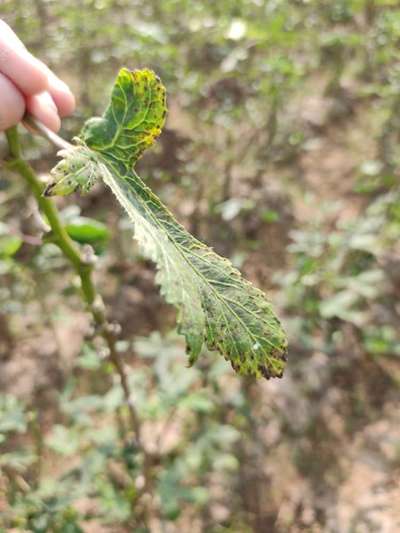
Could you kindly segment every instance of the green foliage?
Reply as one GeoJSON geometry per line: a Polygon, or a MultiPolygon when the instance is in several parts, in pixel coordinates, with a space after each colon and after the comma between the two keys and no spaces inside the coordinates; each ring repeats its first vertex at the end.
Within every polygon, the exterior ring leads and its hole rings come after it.
{"type": "Polygon", "coordinates": [[[95,244],[99,242],[103,242],[108,240],[110,235],[109,231],[106,226],[98,221],[85,217],[76,217],[65,226],[68,234],[74,240],[83,244],[95,244]]]}
{"type": "Polygon", "coordinates": [[[21,239],[17,236],[13,236],[9,235],[7,236],[0,236],[0,254],[3,258],[8,257],[12,257],[18,250],[22,244],[21,239]]]}
{"type": "Polygon", "coordinates": [[[97,254],[103,253],[106,248],[107,243],[110,238],[110,232],[106,225],[99,221],[88,217],[78,216],[71,216],[65,226],[66,232],[72,240],[81,244],[90,245],[97,254]]]}
{"type": "MultiPolygon", "coordinates": [[[[316,331],[322,327],[325,331],[327,344],[331,346],[342,339],[342,334],[334,336],[329,325],[329,320],[339,320],[361,330],[366,352],[379,356],[385,353],[398,354],[400,340],[391,327],[383,322],[380,313],[381,306],[392,299],[392,281],[397,279],[396,261],[391,255],[398,239],[400,228],[399,219],[396,214],[400,203],[400,192],[396,186],[391,191],[381,195],[371,203],[359,218],[326,233],[321,224],[321,220],[313,223],[302,231],[293,232],[293,242],[289,248],[296,260],[295,270],[283,277],[282,282],[286,288],[289,309],[295,309],[301,303],[308,320],[303,323],[308,338],[312,339],[316,331]],[[388,258],[392,258],[393,265],[383,267],[388,258]]],[[[319,216],[323,219],[322,212],[319,216]]]]}
{"type": "MultiPolygon", "coordinates": [[[[99,519],[103,524],[130,523],[133,514],[139,511],[135,504],[145,466],[142,453],[132,442],[124,440],[118,430],[118,425],[109,423],[125,404],[121,388],[116,379],[106,393],[83,393],[80,389],[85,380],[80,363],[83,354],[75,367],[80,369],[80,379],[71,379],[60,395],[58,405],[64,422],[55,424],[40,444],[41,453],[52,457],[54,464],[76,457],[70,468],[64,469],[55,477],[50,473],[44,474],[37,487],[29,487],[26,493],[9,489],[7,496],[10,505],[0,519],[0,527],[18,527],[34,531],[83,531],[79,524],[96,524],[99,519]],[[90,511],[79,513],[73,505],[90,500],[90,511]]],[[[204,372],[198,369],[185,369],[182,363],[181,344],[175,334],[165,337],[155,334],[148,338],[138,339],[135,347],[140,361],[150,363],[141,369],[131,369],[128,377],[142,423],[156,424],[160,429],[153,435],[153,447],[164,465],[155,472],[156,491],[159,496],[159,510],[165,520],[174,521],[179,518],[183,504],[198,510],[207,508],[210,496],[203,485],[203,479],[213,471],[218,475],[232,476],[239,467],[233,450],[240,436],[238,430],[218,420],[219,414],[229,407],[229,402],[216,391],[212,392],[203,386],[204,372]],[[210,424],[199,426],[199,415],[210,417],[210,424]],[[179,420],[178,440],[175,424],[179,420]]],[[[27,436],[32,417],[25,406],[11,397],[3,396],[0,400],[1,427],[2,444],[8,447],[17,433],[27,436]]],[[[17,471],[24,476],[39,459],[34,453],[27,457],[28,448],[20,446],[11,454],[2,454],[1,467],[17,471]]],[[[229,374],[228,366],[219,360],[213,360],[207,371],[208,378],[216,384],[229,374]]],[[[85,356],[96,353],[90,345],[85,346],[85,356]]],[[[244,399],[239,393],[236,397],[236,406],[243,404],[244,399]]],[[[94,378],[99,368],[85,371],[94,378]]]]}
{"type": "Polygon", "coordinates": [[[122,68],[115,83],[110,104],[102,118],[94,118],[87,121],[78,139],[78,146],[59,153],[65,158],[52,170],[55,181],[46,188],[45,195],[66,194],[74,190],[87,191],[98,176],[104,180],[128,214],[135,227],[135,235],[145,255],[156,262],[158,269],[157,281],[167,302],[177,306],[179,330],[186,338],[190,364],[194,363],[198,357],[204,341],[208,348],[218,350],[240,374],[266,378],[282,376],[286,357],[286,337],[269,303],[261,291],[242,279],[240,274],[231,264],[189,234],[131,168],[146,147],[152,144],[161,131],[166,112],[165,91],[160,81],[150,70],[132,71],[122,68]]]}

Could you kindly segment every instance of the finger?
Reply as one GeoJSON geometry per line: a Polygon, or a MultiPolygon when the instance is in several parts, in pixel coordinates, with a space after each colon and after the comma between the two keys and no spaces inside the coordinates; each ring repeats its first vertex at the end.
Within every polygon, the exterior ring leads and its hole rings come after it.
{"type": "Polygon", "coordinates": [[[0,131],[4,131],[10,127],[15,125],[20,121],[24,114],[25,110],[25,102],[23,96],[11,81],[7,77],[0,73],[0,92],[1,96],[0,101],[0,131]]]}
{"type": "Polygon", "coordinates": [[[0,21],[0,72],[7,76],[23,93],[29,95],[46,90],[48,86],[48,77],[46,71],[40,62],[28,52],[11,29],[2,21],[0,21]]]}
{"type": "Polygon", "coordinates": [[[2,20],[0,20],[0,29],[1,33],[9,39],[13,44],[15,46],[21,49],[26,49],[25,45],[8,25],[7,23],[6,23],[2,20]]]}
{"type": "Polygon", "coordinates": [[[61,117],[67,116],[73,112],[75,108],[75,98],[73,94],[66,83],[61,80],[48,66],[41,62],[43,67],[47,73],[48,77],[49,87],[48,89],[56,105],[57,105],[58,111],[61,117]]]}
{"type": "Polygon", "coordinates": [[[49,76],[48,74],[49,84],[49,91],[58,109],[59,115],[63,117],[70,115],[74,111],[75,107],[75,98],[68,86],[51,71],[49,69],[49,76]]]}
{"type": "Polygon", "coordinates": [[[44,92],[26,97],[26,106],[27,110],[46,126],[55,132],[59,130],[61,123],[56,106],[50,94],[46,91],[44,92]]]}
{"type": "MultiPolygon", "coordinates": [[[[69,115],[75,110],[75,98],[68,86],[57,76],[40,60],[36,60],[42,69],[47,75],[49,85],[48,89],[58,109],[59,115],[62,117],[69,115]]],[[[0,30],[14,46],[25,52],[26,50],[23,43],[7,24],[0,20],[0,30]]],[[[1,60],[1,50],[0,52],[0,62],[1,60]]]]}
{"type": "Polygon", "coordinates": [[[63,81],[45,64],[39,60],[43,68],[47,72],[49,86],[48,89],[58,109],[59,115],[63,117],[70,115],[74,111],[75,107],[75,98],[73,94],[67,84],[63,81]]]}

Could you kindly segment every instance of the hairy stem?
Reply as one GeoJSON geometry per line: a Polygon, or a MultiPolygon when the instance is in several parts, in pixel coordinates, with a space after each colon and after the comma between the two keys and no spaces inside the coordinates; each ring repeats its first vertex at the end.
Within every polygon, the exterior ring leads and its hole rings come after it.
{"type": "MultiPolygon", "coordinates": [[[[82,253],[69,236],[61,221],[57,208],[51,200],[42,195],[44,187],[37,177],[33,169],[23,158],[18,132],[16,126],[6,131],[6,137],[8,142],[9,152],[8,167],[19,174],[28,184],[41,210],[45,215],[53,233],[54,242],[72,265],[80,279],[82,296],[92,316],[99,333],[103,338],[109,350],[109,358],[118,373],[128,409],[130,420],[137,443],[142,449],[139,419],[135,408],[131,400],[127,377],[123,362],[116,348],[116,327],[108,322],[103,301],[94,284],[92,274],[94,265],[92,253],[82,253]]],[[[53,138],[52,142],[56,144],[53,138]]]]}

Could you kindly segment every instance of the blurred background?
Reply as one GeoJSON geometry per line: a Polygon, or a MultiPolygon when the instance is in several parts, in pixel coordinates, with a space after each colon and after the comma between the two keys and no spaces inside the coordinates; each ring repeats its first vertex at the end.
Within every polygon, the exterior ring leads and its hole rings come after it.
{"type": "MultiPolygon", "coordinates": [[[[191,232],[227,257],[271,299],[290,336],[289,362],[283,380],[259,381],[240,379],[218,354],[204,354],[194,368],[188,369],[182,338],[174,332],[175,312],[163,302],[154,283],[154,266],[139,255],[129,223],[107,189],[99,185],[88,196],[55,200],[70,234],[79,243],[92,245],[97,255],[96,281],[107,303],[109,316],[122,325],[118,348],[128,367],[132,398],[138,410],[146,448],[152,457],[150,467],[130,436],[121,389],[78,295],[72,270],[53,243],[42,243],[43,221],[21,178],[0,170],[0,530],[46,532],[272,532],[400,532],[400,302],[400,192],[398,184],[400,125],[400,6],[397,0],[228,0],[211,1],[160,0],[2,0],[0,13],[27,46],[73,88],[78,104],[74,116],[64,120],[62,135],[69,140],[88,117],[102,113],[120,66],[154,68],[168,89],[168,123],[155,147],[137,164],[138,172],[191,232]],[[142,491],[145,468],[152,468],[152,491],[142,491]]],[[[24,153],[44,181],[57,159],[54,147],[25,133],[24,153]]]]}

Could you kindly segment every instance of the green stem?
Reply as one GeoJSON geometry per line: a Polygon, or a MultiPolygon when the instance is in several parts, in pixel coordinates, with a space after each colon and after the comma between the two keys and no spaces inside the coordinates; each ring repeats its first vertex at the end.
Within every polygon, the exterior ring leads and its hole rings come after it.
{"type": "Polygon", "coordinates": [[[109,323],[106,316],[105,307],[101,296],[97,291],[92,278],[93,266],[92,254],[83,255],[71,239],[62,223],[57,209],[52,200],[42,195],[44,187],[37,177],[33,169],[23,158],[18,132],[15,126],[5,132],[8,143],[10,156],[7,163],[7,167],[18,173],[28,184],[41,210],[45,215],[53,233],[55,243],[64,255],[71,263],[80,279],[83,298],[91,313],[99,333],[105,341],[109,350],[109,358],[118,373],[129,413],[131,424],[138,444],[142,449],[139,418],[130,397],[128,381],[123,362],[116,348],[115,326],[109,323]]]}

